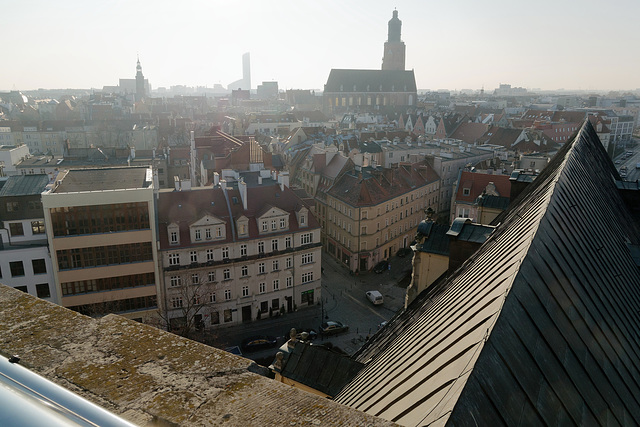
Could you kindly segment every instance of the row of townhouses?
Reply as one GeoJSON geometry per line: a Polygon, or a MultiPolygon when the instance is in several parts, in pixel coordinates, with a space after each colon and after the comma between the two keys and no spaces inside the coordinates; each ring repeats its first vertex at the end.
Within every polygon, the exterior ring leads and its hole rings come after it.
{"type": "Polygon", "coordinates": [[[152,167],[121,167],[68,170],[60,172],[52,184],[44,174],[10,176],[0,191],[2,218],[0,268],[3,283],[88,315],[97,316],[114,312],[129,318],[186,333],[193,327],[214,327],[270,317],[316,304],[320,301],[320,228],[310,206],[290,188],[285,175],[278,177],[265,170],[238,174],[238,180],[216,180],[216,184],[200,188],[158,191],[154,188],[152,167]]]}

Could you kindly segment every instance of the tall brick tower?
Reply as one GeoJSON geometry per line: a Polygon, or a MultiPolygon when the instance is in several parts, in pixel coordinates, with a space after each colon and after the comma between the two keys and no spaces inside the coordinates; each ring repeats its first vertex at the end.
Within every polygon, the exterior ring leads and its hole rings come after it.
{"type": "Polygon", "coordinates": [[[136,91],[135,98],[136,102],[140,101],[146,97],[145,88],[145,84],[144,77],[142,73],[142,68],[138,57],[137,63],[135,81],[136,79],[136,91]]]}
{"type": "Polygon", "coordinates": [[[401,40],[401,29],[402,23],[398,16],[398,11],[394,9],[392,18],[388,23],[388,39],[384,45],[384,53],[382,66],[382,70],[405,70],[405,44],[401,40]]]}

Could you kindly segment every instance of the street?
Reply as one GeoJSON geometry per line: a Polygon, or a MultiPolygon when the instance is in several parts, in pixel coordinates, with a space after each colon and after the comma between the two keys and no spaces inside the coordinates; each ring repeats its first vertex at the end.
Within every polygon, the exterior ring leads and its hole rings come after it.
{"type": "MultiPolygon", "coordinates": [[[[411,255],[403,258],[392,257],[390,261],[391,269],[379,274],[369,272],[362,275],[353,275],[335,260],[323,253],[322,258],[322,304],[304,308],[275,318],[269,318],[249,323],[195,334],[193,338],[219,348],[238,346],[246,338],[257,335],[273,336],[278,338],[278,347],[288,339],[288,333],[291,328],[310,328],[319,333],[320,324],[327,320],[339,321],[349,326],[349,331],[336,336],[324,337],[318,336],[314,343],[329,343],[350,355],[357,351],[367,338],[375,333],[381,322],[389,320],[404,304],[405,289],[408,284],[406,277],[411,271],[411,255]],[[384,304],[375,306],[367,299],[365,293],[370,290],[378,290],[384,297],[384,304]]],[[[263,365],[271,363],[278,348],[273,348],[250,353],[243,352],[243,356],[254,360],[263,365]]]]}

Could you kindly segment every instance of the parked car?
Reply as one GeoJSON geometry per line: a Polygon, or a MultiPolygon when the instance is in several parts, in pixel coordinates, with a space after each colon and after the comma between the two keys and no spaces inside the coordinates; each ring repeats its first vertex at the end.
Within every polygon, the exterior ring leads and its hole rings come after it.
{"type": "Polygon", "coordinates": [[[617,165],[621,164],[621,160],[616,160],[615,163],[617,165]]]}
{"type": "Polygon", "coordinates": [[[263,335],[259,335],[248,338],[242,341],[241,347],[243,351],[250,352],[261,350],[274,347],[277,345],[277,341],[275,337],[263,335]]]}
{"type": "Polygon", "coordinates": [[[321,324],[320,329],[320,333],[323,335],[334,335],[342,333],[348,331],[349,327],[338,321],[328,321],[321,324]]]}
{"type": "MultiPolygon", "coordinates": [[[[296,326],[296,337],[298,340],[302,339],[302,335],[303,333],[307,333],[307,339],[310,340],[314,340],[316,339],[318,334],[317,333],[314,329],[308,328],[297,328],[296,326]]],[[[291,328],[289,328],[284,335],[285,339],[289,339],[290,338],[290,334],[291,328]]]]}
{"type": "Polygon", "coordinates": [[[376,264],[373,269],[374,273],[380,274],[387,270],[389,265],[388,261],[384,260],[376,264]]]}
{"type": "Polygon", "coordinates": [[[366,292],[366,296],[372,304],[376,305],[380,305],[383,304],[384,300],[383,296],[380,292],[376,290],[371,290],[373,291],[368,291],[366,292]]]}

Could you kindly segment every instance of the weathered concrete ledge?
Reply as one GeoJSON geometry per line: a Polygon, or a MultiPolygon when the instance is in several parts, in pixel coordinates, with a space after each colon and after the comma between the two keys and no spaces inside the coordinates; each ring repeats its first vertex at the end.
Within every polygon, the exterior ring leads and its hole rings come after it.
{"type": "Polygon", "coordinates": [[[323,425],[378,426],[392,423],[274,381],[252,372],[256,370],[252,361],[115,315],[109,315],[101,319],[93,319],[0,284],[0,354],[7,356],[15,354],[20,356],[22,365],[139,425],[240,425],[247,426],[286,425],[290,426],[323,425]]]}

